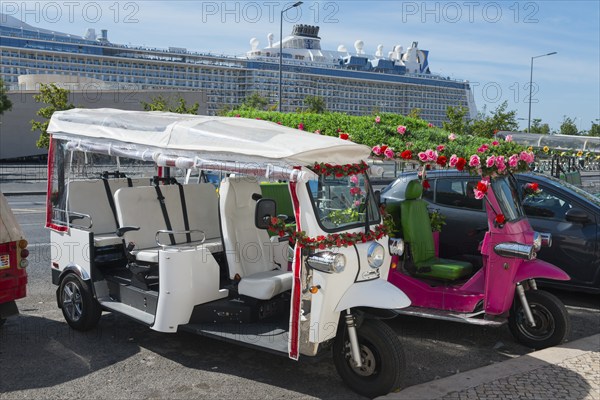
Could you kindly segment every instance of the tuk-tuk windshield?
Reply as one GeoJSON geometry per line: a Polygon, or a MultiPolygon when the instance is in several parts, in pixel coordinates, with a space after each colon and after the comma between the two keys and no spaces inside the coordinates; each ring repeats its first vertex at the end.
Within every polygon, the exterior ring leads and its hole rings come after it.
{"type": "Polygon", "coordinates": [[[492,180],[492,186],[497,200],[500,206],[502,213],[507,221],[516,220],[524,216],[524,212],[522,206],[517,188],[516,182],[513,176],[502,176],[504,177],[499,177],[492,180]]]}
{"type": "Polygon", "coordinates": [[[309,191],[317,217],[322,228],[327,231],[332,232],[352,228],[365,226],[367,220],[369,225],[380,223],[380,215],[371,190],[368,180],[365,175],[359,174],[338,178],[331,176],[321,175],[318,182],[314,181],[309,182],[309,191]]]}

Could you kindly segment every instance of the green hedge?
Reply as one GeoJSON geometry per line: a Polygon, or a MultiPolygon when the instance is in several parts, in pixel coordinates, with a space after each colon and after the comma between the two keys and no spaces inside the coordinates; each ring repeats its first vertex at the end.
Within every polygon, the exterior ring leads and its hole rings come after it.
{"type": "Polygon", "coordinates": [[[375,115],[361,116],[352,116],[341,113],[283,113],[244,108],[227,112],[227,116],[266,120],[278,123],[290,127],[297,128],[302,124],[303,130],[310,132],[318,131],[323,135],[339,137],[340,133],[347,133],[352,141],[372,147],[383,144],[390,146],[395,152],[401,152],[408,149],[412,151],[415,160],[418,152],[430,149],[435,150],[437,145],[443,145],[447,148],[442,153],[449,158],[453,153],[468,160],[471,155],[476,154],[480,155],[483,162],[485,157],[491,154],[508,156],[523,151],[524,147],[513,142],[506,142],[501,140],[497,146],[492,146],[493,139],[467,135],[457,136],[455,140],[451,141],[447,138],[452,133],[437,127],[430,127],[427,121],[395,114],[382,113],[378,115],[380,120],[377,124],[375,115]],[[483,155],[476,150],[483,144],[489,144],[490,150],[483,155]],[[399,126],[405,126],[407,130],[404,135],[399,134],[397,130],[399,126]]]}

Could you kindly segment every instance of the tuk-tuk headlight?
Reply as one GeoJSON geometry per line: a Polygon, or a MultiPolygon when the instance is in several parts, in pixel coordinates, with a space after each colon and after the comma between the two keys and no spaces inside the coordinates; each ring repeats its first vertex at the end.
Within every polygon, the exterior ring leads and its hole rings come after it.
{"type": "Polygon", "coordinates": [[[339,273],[343,271],[346,263],[346,259],[344,255],[327,251],[325,252],[321,252],[311,255],[307,258],[307,262],[308,266],[319,271],[327,273],[339,273]]]}
{"type": "Polygon", "coordinates": [[[370,245],[367,254],[367,260],[370,267],[374,268],[378,268],[382,266],[384,261],[385,253],[384,248],[380,243],[375,242],[370,245]]]}
{"type": "Polygon", "coordinates": [[[540,250],[542,245],[542,238],[539,232],[534,232],[533,237],[533,247],[536,252],[540,250]]]}
{"type": "Polygon", "coordinates": [[[404,243],[403,239],[399,238],[393,238],[395,239],[390,238],[389,243],[389,250],[391,255],[395,255],[399,256],[403,255],[404,251],[404,243]]]}

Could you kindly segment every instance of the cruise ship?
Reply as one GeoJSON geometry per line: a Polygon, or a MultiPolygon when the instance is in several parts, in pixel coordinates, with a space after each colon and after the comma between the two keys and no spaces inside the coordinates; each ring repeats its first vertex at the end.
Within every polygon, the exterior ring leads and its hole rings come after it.
{"type": "Polygon", "coordinates": [[[22,76],[56,75],[73,76],[93,82],[101,82],[106,89],[168,90],[205,91],[208,114],[216,114],[219,110],[233,108],[254,92],[268,98],[271,104],[278,104],[279,82],[279,53],[281,48],[283,89],[282,112],[292,112],[302,108],[306,97],[310,95],[325,98],[327,111],[358,115],[385,112],[407,115],[414,109],[419,109],[421,118],[439,126],[445,118],[447,106],[463,106],[468,108],[472,117],[477,113],[469,82],[442,77],[431,72],[429,64],[429,52],[419,48],[415,41],[406,49],[396,44],[384,55],[384,46],[378,45],[374,54],[366,54],[364,41],[356,40],[352,49],[341,45],[335,50],[322,50],[318,26],[295,25],[291,34],[280,41],[274,41],[274,34],[267,34],[267,46],[261,48],[258,38],[250,39],[250,50],[243,56],[231,56],[194,52],[178,47],[163,49],[116,44],[109,41],[107,31],[103,30],[97,35],[94,29],[89,29],[83,36],[46,30],[29,25],[9,15],[0,14],[1,74],[6,84],[11,90],[26,89],[22,76]]]}

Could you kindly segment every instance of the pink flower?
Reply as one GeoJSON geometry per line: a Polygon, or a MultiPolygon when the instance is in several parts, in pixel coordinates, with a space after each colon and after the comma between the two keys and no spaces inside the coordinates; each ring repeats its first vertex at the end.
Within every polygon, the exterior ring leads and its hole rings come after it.
{"type": "Polygon", "coordinates": [[[469,162],[469,166],[475,167],[480,165],[480,160],[479,156],[475,155],[472,155],[470,158],[469,162]]]}
{"type": "Polygon", "coordinates": [[[428,127],[431,128],[435,127],[434,126],[432,123],[428,123],[428,127]]]}
{"type": "Polygon", "coordinates": [[[351,183],[356,184],[358,184],[359,180],[357,175],[351,175],[350,179],[351,183]]]}
{"type": "Polygon", "coordinates": [[[475,189],[474,190],[475,198],[480,200],[484,198],[485,193],[479,190],[475,189]]]}
{"type": "Polygon", "coordinates": [[[405,126],[401,125],[400,124],[397,128],[397,132],[402,135],[406,133],[407,128],[405,126]]]}
{"type": "Polygon", "coordinates": [[[242,116],[240,114],[236,114],[236,115],[234,116],[238,118],[242,116]]]}
{"type": "Polygon", "coordinates": [[[450,141],[454,141],[456,139],[456,135],[453,133],[451,133],[448,137],[448,138],[450,141]]]}
{"type": "Polygon", "coordinates": [[[380,146],[378,145],[377,145],[372,148],[372,152],[376,155],[381,155],[382,151],[380,146]]]}
{"type": "Polygon", "coordinates": [[[505,137],[505,141],[507,142],[511,142],[513,141],[513,137],[512,135],[508,135],[505,137]]]}
{"type": "Polygon", "coordinates": [[[487,157],[486,162],[486,166],[489,168],[495,165],[496,159],[494,155],[487,157]]]}
{"type": "Polygon", "coordinates": [[[451,167],[455,167],[458,161],[458,158],[456,154],[453,154],[450,158],[449,162],[449,166],[451,167]]]}
{"type": "Polygon", "coordinates": [[[522,151],[520,154],[520,160],[521,160],[529,164],[530,162],[531,164],[534,160],[534,156],[533,153],[525,152],[527,151],[522,151]]]}
{"type": "Polygon", "coordinates": [[[304,130],[304,125],[305,124],[301,123],[298,125],[298,129],[300,130],[304,130]]]}
{"type": "Polygon", "coordinates": [[[494,146],[498,146],[499,144],[499,142],[497,141],[493,141],[492,144],[494,146]]]}
{"type": "Polygon", "coordinates": [[[425,162],[429,159],[428,158],[425,152],[420,152],[419,151],[418,156],[420,160],[420,161],[425,162]]]}
{"type": "Polygon", "coordinates": [[[354,205],[355,207],[359,207],[361,205],[361,201],[360,200],[356,200],[355,202],[354,200],[354,205]]]}
{"type": "Polygon", "coordinates": [[[381,121],[381,120],[380,116],[376,116],[375,119],[375,123],[380,123],[381,121]]]}
{"type": "Polygon", "coordinates": [[[395,154],[395,153],[391,148],[387,148],[384,153],[385,157],[390,159],[394,158],[395,154]]]}
{"type": "Polygon", "coordinates": [[[506,170],[506,166],[503,161],[502,163],[498,163],[496,164],[498,171],[498,172],[502,172],[506,170]]]}
{"type": "Polygon", "coordinates": [[[317,129],[317,130],[314,131],[315,134],[319,134],[320,136],[321,132],[321,131],[317,129]]]}
{"type": "Polygon", "coordinates": [[[436,149],[439,153],[440,152],[444,151],[445,147],[444,145],[438,145],[436,149]]]}
{"type": "Polygon", "coordinates": [[[438,157],[438,153],[436,151],[429,149],[425,151],[425,152],[428,158],[428,161],[436,161],[438,157]]]}
{"type": "Polygon", "coordinates": [[[519,159],[517,154],[514,154],[509,157],[509,166],[513,168],[517,167],[519,159]]]}
{"type": "Polygon", "coordinates": [[[483,144],[477,151],[481,153],[482,153],[488,150],[488,148],[489,148],[487,144],[483,144]]]}

